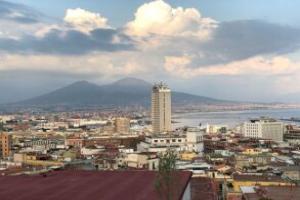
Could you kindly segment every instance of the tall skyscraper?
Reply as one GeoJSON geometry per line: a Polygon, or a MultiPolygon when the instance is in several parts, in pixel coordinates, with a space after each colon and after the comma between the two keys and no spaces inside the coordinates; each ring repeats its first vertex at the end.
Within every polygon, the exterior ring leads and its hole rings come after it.
{"type": "Polygon", "coordinates": [[[155,84],[152,89],[152,104],[151,108],[152,120],[152,128],[154,133],[158,133],[167,132],[172,130],[171,123],[171,91],[166,84],[160,83],[159,84],[155,84]]]}

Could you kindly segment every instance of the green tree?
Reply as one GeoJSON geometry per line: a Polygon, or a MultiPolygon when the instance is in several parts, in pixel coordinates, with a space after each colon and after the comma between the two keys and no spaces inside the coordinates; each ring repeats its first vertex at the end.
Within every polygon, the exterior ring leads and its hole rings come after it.
{"type": "Polygon", "coordinates": [[[4,131],[4,124],[1,120],[0,123],[0,131],[4,131]]]}
{"type": "Polygon", "coordinates": [[[178,174],[176,171],[176,162],[177,156],[176,152],[170,149],[164,153],[160,154],[158,170],[155,186],[161,198],[162,199],[166,200],[170,200],[174,199],[174,197],[178,195],[178,187],[179,183],[178,178],[178,174]]]}

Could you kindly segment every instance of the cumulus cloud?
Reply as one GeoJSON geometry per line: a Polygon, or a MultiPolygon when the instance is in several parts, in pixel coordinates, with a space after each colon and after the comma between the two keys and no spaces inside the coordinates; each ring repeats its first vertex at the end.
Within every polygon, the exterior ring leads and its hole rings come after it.
{"type": "Polygon", "coordinates": [[[190,78],[200,76],[205,76],[228,75],[232,76],[241,75],[256,75],[261,76],[284,75],[288,75],[292,74],[296,72],[299,73],[300,71],[299,67],[300,62],[294,62],[287,58],[286,57],[278,56],[271,58],[266,58],[259,56],[247,59],[240,61],[236,61],[225,64],[214,65],[203,67],[190,66],[193,64],[193,56],[183,55],[185,56],[173,57],[165,57],[165,62],[164,66],[166,71],[176,76],[183,78],[190,78]]]}
{"type": "Polygon", "coordinates": [[[64,21],[71,27],[83,32],[88,33],[93,30],[101,28],[101,29],[106,28],[110,28],[110,27],[107,23],[108,20],[104,17],[102,17],[99,13],[95,13],[79,8],[75,8],[77,9],[67,9],[66,14],[64,18],[64,21]]]}
{"type": "MultiPolygon", "coordinates": [[[[109,52],[114,51],[134,50],[133,40],[119,30],[111,28],[107,23],[107,19],[101,16],[102,15],[78,8],[76,9],[67,9],[66,14],[63,21],[54,23],[49,23],[41,22],[34,24],[21,23],[21,21],[7,22],[7,20],[0,19],[0,53],[25,54],[44,54],[67,55],[82,55],[98,51],[105,51],[109,52]]],[[[4,3],[0,2],[0,16],[7,16],[20,15],[16,8],[23,8],[23,6],[18,4],[4,3]],[[6,9],[1,9],[1,5],[6,9]]]]}
{"type": "MultiPolygon", "coordinates": [[[[183,38],[175,37],[167,37],[169,38],[162,37],[158,40],[154,40],[159,44],[159,48],[155,47],[162,55],[173,56],[177,57],[186,54],[194,57],[192,66],[201,67],[229,63],[235,61],[239,61],[258,56],[276,56],[289,54],[298,51],[300,46],[300,29],[256,20],[245,20],[243,21],[223,22],[212,32],[210,40],[198,40],[192,37],[183,38]]],[[[152,43],[146,41],[145,46],[152,43]]]]}
{"type": "Polygon", "coordinates": [[[135,14],[134,20],[130,22],[126,25],[126,30],[128,34],[136,36],[148,36],[152,35],[175,36],[194,36],[198,38],[204,39],[208,38],[212,30],[217,27],[217,22],[210,18],[203,18],[198,10],[194,8],[189,8],[185,9],[181,7],[176,8],[172,8],[169,4],[161,0],[157,0],[145,4],[139,7],[135,14]]]}

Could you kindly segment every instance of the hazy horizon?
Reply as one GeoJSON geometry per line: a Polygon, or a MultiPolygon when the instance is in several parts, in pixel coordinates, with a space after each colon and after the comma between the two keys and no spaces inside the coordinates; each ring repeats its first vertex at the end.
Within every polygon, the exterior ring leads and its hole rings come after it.
{"type": "MultiPolygon", "coordinates": [[[[21,93],[25,91],[23,90],[19,92],[19,96],[15,96],[10,99],[6,95],[6,98],[0,97],[0,104],[18,103],[24,100],[29,100],[40,96],[47,95],[58,90],[64,89],[74,85],[76,84],[83,85],[86,83],[90,84],[91,86],[96,85],[101,87],[102,86],[112,86],[112,88],[115,83],[122,84],[125,82],[130,81],[134,81],[133,84],[134,85],[138,86],[144,82],[150,86],[156,83],[163,82],[165,81],[161,80],[157,81],[152,81],[152,82],[137,78],[133,77],[126,77],[106,83],[98,83],[86,80],[74,80],[61,85],[59,84],[54,84],[59,86],[53,86],[46,89],[41,90],[41,88],[38,88],[34,90],[30,89],[31,93],[27,93],[25,90],[26,94],[21,93]]],[[[172,92],[179,92],[193,95],[205,97],[219,100],[224,101],[237,101],[233,99],[231,99],[217,98],[201,94],[193,93],[193,91],[190,92],[186,91],[180,91],[175,89],[177,88],[172,88],[172,92]]],[[[273,101],[262,101],[252,100],[254,101],[248,100],[241,100],[236,102],[261,103],[294,103],[299,103],[296,101],[279,101],[281,100],[273,101]]],[[[31,88],[35,87],[32,84],[31,88]]]]}

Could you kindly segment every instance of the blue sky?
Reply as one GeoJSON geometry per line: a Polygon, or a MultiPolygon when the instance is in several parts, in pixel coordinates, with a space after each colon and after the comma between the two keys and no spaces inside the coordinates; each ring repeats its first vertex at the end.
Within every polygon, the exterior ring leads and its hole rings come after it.
{"type": "Polygon", "coordinates": [[[250,101],[300,101],[300,61],[299,57],[300,39],[300,1],[290,0],[151,0],[41,0],[20,0],[0,1],[0,90],[7,91],[6,95],[0,97],[0,103],[24,99],[47,92],[78,80],[85,80],[100,84],[106,84],[125,77],[136,77],[152,82],[163,80],[176,90],[223,99],[250,101]]]}
{"type": "MultiPolygon", "coordinates": [[[[227,21],[247,19],[259,19],[277,23],[300,26],[300,14],[299,12],[300,2],[295,0],[168,0],[167,2],[174,6],[191,7],[199,9],[203,15],[209,16],[220,21],[227,21]]],[[[95,12],[99,12],[110,19],[111,23],[116,26],[119,26],[123,24],[127,21],[133,18],[134,11],[142,4],[150,1],[140,0],[61,0],[45,0],[41,1],[31,0],[15,0],[11,2],[26,4],[43,12],[50,16],[60,18],[64,17],[64,13],[67,8],[74,8],[81,7],[95,12]]]]}

